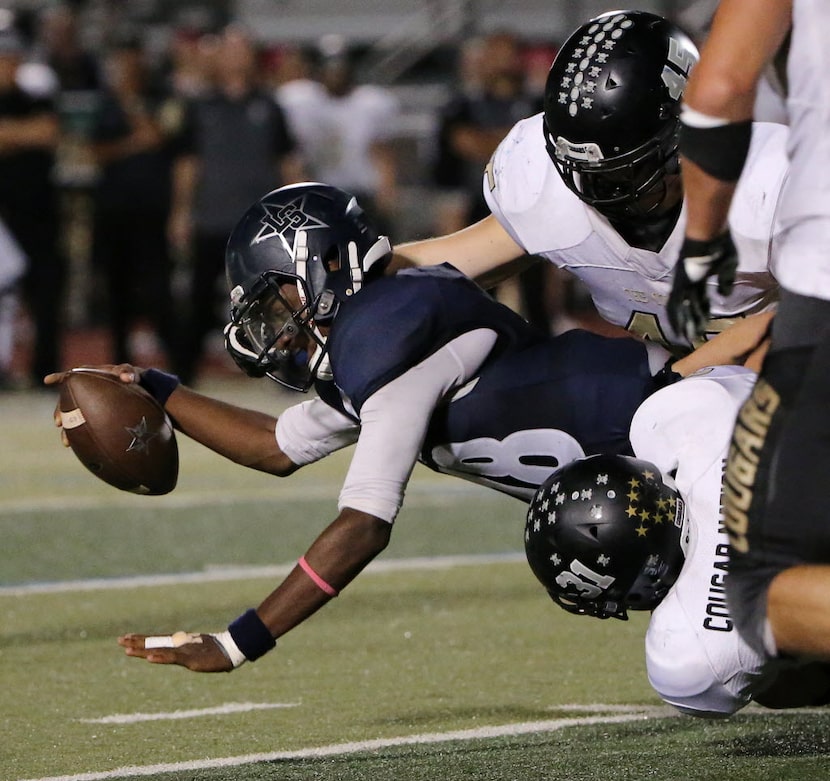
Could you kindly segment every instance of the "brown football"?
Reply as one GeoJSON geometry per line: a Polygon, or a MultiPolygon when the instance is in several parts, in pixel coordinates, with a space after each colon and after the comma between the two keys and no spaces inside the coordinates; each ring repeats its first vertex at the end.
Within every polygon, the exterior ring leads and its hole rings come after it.
{"type": "Polygon", "coordinates": [[[179,466],[178,448],[173,427],[163,408],[137,384],[121,382],[116,376],[100,370],[79,368],[71,370],[60,385],[59,405],[63,427],[71,448],[82,464],[97,477],[118,489],[144,495],[159,495],[169,493],[176,486],[179,466]]]}

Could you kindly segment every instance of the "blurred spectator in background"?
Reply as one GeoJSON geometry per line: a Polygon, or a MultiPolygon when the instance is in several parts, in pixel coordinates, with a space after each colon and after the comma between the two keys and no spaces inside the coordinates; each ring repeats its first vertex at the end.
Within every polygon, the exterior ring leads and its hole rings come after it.
{"type": "Polygon", "coordinates": [[[276,99],[285,112],[290,128],[296,139],[308,164],[309,151],[307,145],[312,144],[318,130],[317,119],[321,107],[326,99],[326,89],[315,76],[316,70],[312,53],[302,46],[296,45],[289,45],[273,49],[269,54],[266,69],[266,77],[276,99]]]}
{"type": "MultiPolygon", "coordinates": [[[[450,100],[441,110],[438,117],[434,159],[430,179],[437,192],[436,226],[434,231],[438,235],[445,235],[461,229],[468,224],[471,197],[474,187],[470,164],[457,146],[454,135],[457,117],[463,103],[479,93],[481,87],[482,59],[484,55],[484,41],[479,38],[472,38],[460,44],[457,54],[457,72],[454,91],[450,100]]],[[[477,167],[479,188],[483,171],[483,164],[477,167]]]]}
{"type": "Polygon", "coordinates": [[[92,131],[92,146],[99,175],[94,191],[92,250],[93,267],[102,273],[106,283],[108,321],[112,340],[112,361],[133,363],[136,357],[131,347],[131,336],[136,337],[136,323],[146,318],[151,323],[171,366],[175,364],[176,353],[171,254],[168,248],[167,227],[170,215],[174,153],[183,127],[184,111],[182,103],[153,82],[141,40],[137,36],[127,35],[116,41],[106,55],[104,72],[106,84],[92,131]]]}
{"type": "Polygon", "coordinates": [[[60,215],[57,189],[53,177],[55,151],[60,135],[57,113],[50,99],[43,95],[33,96],[20,87],[15,78],[26,54],[25,42],[12,26],[0,30],[0,216],[28,258],[23,290],[34,327],[34,341],[28,376],[33,387],[40,388],[43,376],[61,367],[60,352],[66,269],[60,241],[60,215]]]}
{"type": "Polygon", "coordinates": [[[0,219],[0,391],[14,389],[17,385],[17,381],[13,374],[13,358],[19,320],[17,315],[18,307],[18,283],[26,269],[26,258],[21,249],[2,221],[0,219]]]}
{"type": "MultiPolygon", "coordinates": [[[[460,51],[459,72],[462,84],[439,115],[438,154],[433,179],[436,185],[455,194],[453,199],[444,198],[440,221],[441,229],[453,232],[486,217],[490,213],[483,195],[482,181],[486,165],[500,142],[516,122],[542,110],[542,94],[528,85],[522,40],[512,33],[500,30],[467,45],[460,51]]],[[[538,263],[517,279],[520,300],[513,305],[534,325],[548,332],[555,315],[551,301],[561,302],[563,295],[561,281],[547,268],[550,264],[538,263]]]]}
{"type": "Polygon", "coordinates": [[[193,383],[203,356],[205,339],[214,328],[223,324],[227,311],[220,318],[217,311],[220,304],[227,306],[226,292],[220,292],[218,283],[223,279],[225,246],[231,230],[241,214],[264,193],[286,183],[300,181],[306,177],[283,112],[275,100],[260,87],[257,48],[248,33],[232,24],[219,37],[213,59],[213,88],[208,94],[191,102],[186,113],[182,144],[183,155],[178,158],[174,167],[173,205],[169,229],[171,239],[178,249],[190,255],[189,319],[176,372],[186,384],[193,383]]]}
{"type": "Polygon", "coordinates": [[[384,233],[392,233],[398,202],[398,162],[393,143],[400,111],[398,99],[392,91],[378,85],[357,83],[354,58],[337,37],[323,42],[318,73],[322,89],[316,87],[308,69],[308,59],[300,66],[306,69],[298,79],[283,85],[279,93],[298,135],[298,141],[304,151],[311,178],[354,193],[363,207],[384,233]]]}
{"type": "Polygon", "coordinates": [[[45,7],[40,16],[37,49],[35,53],[36,58],[49,66],[56,75],[59,88],[62,92],[71,91],[96,90],[101,84],[101,78],[98,59],[81,44],[76,10],[68,3],[45,7]]]}
{"type": "Polygon", "coordinates": [[[477,68],[477,72],[464,74],[462,85],[443,110],[439,119],[439,131],[449,152],[459,161],[463,186],[468,194],[467,212],[462,227],[489,215],[482,191],[482,176],[485,166],[498,145],[515,122],[542,110],[537,96],[526,90],[521,41],[510,32],[497,32],[488,36],[479,44],[480,48],[469,49],[461,61],[465,69],[477,68]]]}
{"type": "Polygon", "coordinates": [[[210,58],[216,43],[214,37],[200,30],[188,27],[182,27],[173,31],[169,46],[169,59],[166,77],[169,90],[177,96],[188,99],[203,97],[209,90],[211,85],[210,58]]]}

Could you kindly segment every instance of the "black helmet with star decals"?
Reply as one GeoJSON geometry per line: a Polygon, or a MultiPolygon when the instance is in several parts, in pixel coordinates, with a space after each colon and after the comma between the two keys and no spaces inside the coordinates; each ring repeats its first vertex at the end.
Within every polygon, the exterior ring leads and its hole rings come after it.
{"type": "Polygon", "coordinates": [[[673,196],[667,177],[678,172],[678,141],[680,104],[687,77],[699,54],[691,38],[671,21],[647,11],[620,10],[607,12],[584,23],[561,46],[548,74],[544,98],[544,134],[547,151],[567,187],[582,200],[614,220],[625,220],[659,212],[673,196]]]}
{"type": "Polygon", "coordinates": [[[538,489],[528,509],[525,534],[525,550],[531,569],[556,603],[570,612],[597,617],[627,619],[627,610],[651,610],[657,606],[677,579],[685,559],[686,529],[684,504],[672,481],[648,461],[620,455],[596,455],[573,461],[554,472],[538,489]]]}

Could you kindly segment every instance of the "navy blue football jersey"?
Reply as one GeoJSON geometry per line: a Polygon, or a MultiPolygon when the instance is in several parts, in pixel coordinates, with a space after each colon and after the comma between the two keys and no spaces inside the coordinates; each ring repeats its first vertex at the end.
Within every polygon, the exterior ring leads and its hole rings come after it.
{"type": "Polygon", "coordinates": [[[534,345],[509,349],[439,408],[433,414],[419,460],[434,470],[466,478],[530,502],[536,488],[559,466],[587,454],[632,454],[628,430],[635,411],[654,388],[644,344],[630,338],[610,338],[580,330],[572,330],[534,345]]]}
{"type": "Polygon", "coordinates": [[[437,472],[461,476],[529,502],[537,486],[558,466],[582,455],[593,453],[632,453],[627,433],[635,410],[654,388],[644,344],[632,339],[608,338],[577,329],[552,338],[535,329],[512,310],[498,302],[450,265],[407,270],[372,282],[338,311],[328,340],[334,384],[318,382],[317,391],[324,401],[358,420],[361,406],[371,395],[459,335],[484,327],[495,331],[499,338],[477,376],[435,409],[420,454],[420,461],[437,472]],[[354,413],[343,405],[341,393],[349,400],[354,413]]]}
{"type": "MultiPolygon", "coordinates": [[[[334,321],[328,338],[329,354],[335,385],[348,399],[358,414],[364,401],[379,389],[425,359],[457,336],[481,328],[489,328],[499,335],[490,360],[509,348],[538,343],[547,338],[509,308],[499,303],[454,267],[445,264],[438,266],[410,269],[373,281],[350,300],[342,304],[334,321]]],[[[315,388],[327,402],[331,395],[321,382],[315,388]]]]}

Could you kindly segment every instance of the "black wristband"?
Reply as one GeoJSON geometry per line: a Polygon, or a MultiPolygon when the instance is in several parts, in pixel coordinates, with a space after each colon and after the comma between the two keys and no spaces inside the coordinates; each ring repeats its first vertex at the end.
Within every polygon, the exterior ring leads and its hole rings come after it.
{"type": "Polygon", "coordinates": [[[275,647],[276,641],[262,621],[254,609],[250,609],[231,623],[228,627],[228,631],[239,649],[249,661],[254,661],[275,647]]]}
{"type": "Polygon", "coordinates": [[[752,122],[748,120],[709,127],[702,127],[686,124],[681,116],[679,139],[679,150],[682,155],[696,164],[708,174],[722,181],[731,182],[738,181],[748,154],[752,132],[752,122]]]}
{"type": "Polygon", "coordinates": [[[653,377],[654,391],[659,390],[684,378],[671,368],[676,359],[675,357],[670,357],[664,365],[653,377]]]}
{"type": "Polygon", "coordinates": [[[722,255],[734,249],[730,233],[728,231],[707,240],[701,240],[685,237],[681,249],[680,253],[682,257],[700,257],[722,255]]]}
{"type": "Polygon", "coordinates": [[[180,383],[179,377],[175,375],[154,368],[150,368],[141,372],[138,384],[145,390],[163,407],[170,396],[180,383]]]}

